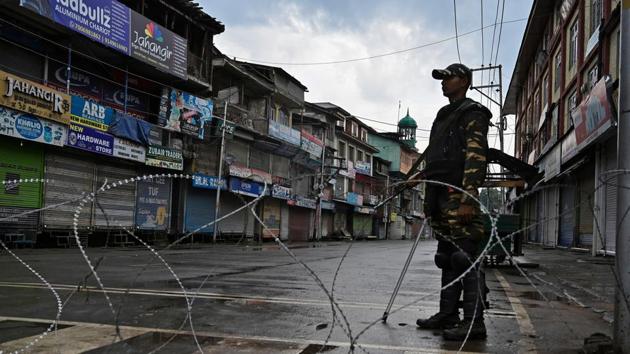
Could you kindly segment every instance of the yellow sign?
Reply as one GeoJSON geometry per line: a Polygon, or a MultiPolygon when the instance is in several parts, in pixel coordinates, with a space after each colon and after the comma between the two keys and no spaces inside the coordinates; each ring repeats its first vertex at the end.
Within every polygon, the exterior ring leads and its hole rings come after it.
{"type": "Polygon", "coordinates": [[[390,220],[391,222],[395,222],[397,219],[397,213],[393,212],[390,215],[390,220]]]}
{"type": "Polygon", "coordinates": [[[69,125],[70,119],[71,99],[69,95],[58,91],[52,88],[27,80],[0,70],[0,105],[24,112],[43,118],[69,125]]]}

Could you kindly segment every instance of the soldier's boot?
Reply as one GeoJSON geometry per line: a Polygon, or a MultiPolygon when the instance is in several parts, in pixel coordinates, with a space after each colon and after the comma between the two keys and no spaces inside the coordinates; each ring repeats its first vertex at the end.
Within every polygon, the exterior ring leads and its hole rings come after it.
{"type": "Polygon", "coordinates": [[[442,329],[453,328],[460,323],[459,313],[457,304],[462,290],[462,285],[460,281],[457,282],[448,287],[443,288],[457,278],[458,274],[452,270],[442,269],[442,289],[440,293],[440,301],[439,312],[428,318],[424,319],[418,319],[416,323],[419,328],[424,329],[442,329]]]}
{"type": "Polygon", "coordinates": [[[450,329],[446,329],[443,333],[443,337],[445,340],[462,341],[467,338],[467,340],[476,340],[485,339],[487,335],[486,329],[483,318],[479,318],[475,319],[465,318],[457,327],[450,329]]]}

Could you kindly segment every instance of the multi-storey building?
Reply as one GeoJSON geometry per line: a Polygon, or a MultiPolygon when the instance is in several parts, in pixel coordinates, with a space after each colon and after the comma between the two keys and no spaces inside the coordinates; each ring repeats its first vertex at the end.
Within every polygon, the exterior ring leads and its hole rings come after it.
{"type": "Polygon", "coordinates": [[[616,168],[616,140],[615,127],[619,80],[620,0],[571,0],[537,1],[533,4],[504,106],[504,114],[516,114],[515,155],[522,160],[537,165],[544,174],[544,181],[518,206],[525,226],[529,226],[525,238],[530,242],[552,246],[585,249],[594,253],[615,253],[616,187],[614,183],[605,183],[617,177],[606,172],[616,168]]]}

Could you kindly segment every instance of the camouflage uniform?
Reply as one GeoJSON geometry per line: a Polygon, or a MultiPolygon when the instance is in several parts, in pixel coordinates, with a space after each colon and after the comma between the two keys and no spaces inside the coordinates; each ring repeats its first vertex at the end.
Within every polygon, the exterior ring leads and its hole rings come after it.
{"type": "MultiPolygon", "coordinates": [[[[433,124],[427,156],[427,178],[460,187],[478,199],[478,188],[482,186],[486,176],[487,134],[491,112],[477,102],[465,98],[441,108],[433,124]],[[437,131],[446,131],[442,136],[435,136],[437,131]]],[[[477,202],[457,189],[429,184],[427,188],[427,195],[425,207],[431,219],[430,223],[439,241],[435,259],[436,265],[442,269],[442,288],[457,279],[476,257],[479,246],[484,237],[483,215],[477,202]],[[458,209],[461,203],[473,206],[474,214],[471,223],[465,224],[458,219],[458,209]]],[[[480,289],[485,289],[485,277],[479,277],[475,270],[466,274],[461,282],[457,282],[441,291],[440,298],[440,313],[450,316],[458,316],[457,302],[464,291],[463,306],[465,319],[483,320],[483,308],[481,302],[480,289]]]]}

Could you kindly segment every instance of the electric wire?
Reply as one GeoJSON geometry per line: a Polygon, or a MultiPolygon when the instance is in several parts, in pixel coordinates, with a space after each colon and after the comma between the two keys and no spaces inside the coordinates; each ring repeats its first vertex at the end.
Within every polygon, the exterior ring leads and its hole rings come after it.
{"type": "Polygon", "coordinates": [[[457,50],[458,58],[458,59],[461,64],[461,57],[459,45],[459,39],[457,21],[457,17],[456,0],[453,0],[454,21],[455,33],[455,37],[457,50]]]}

